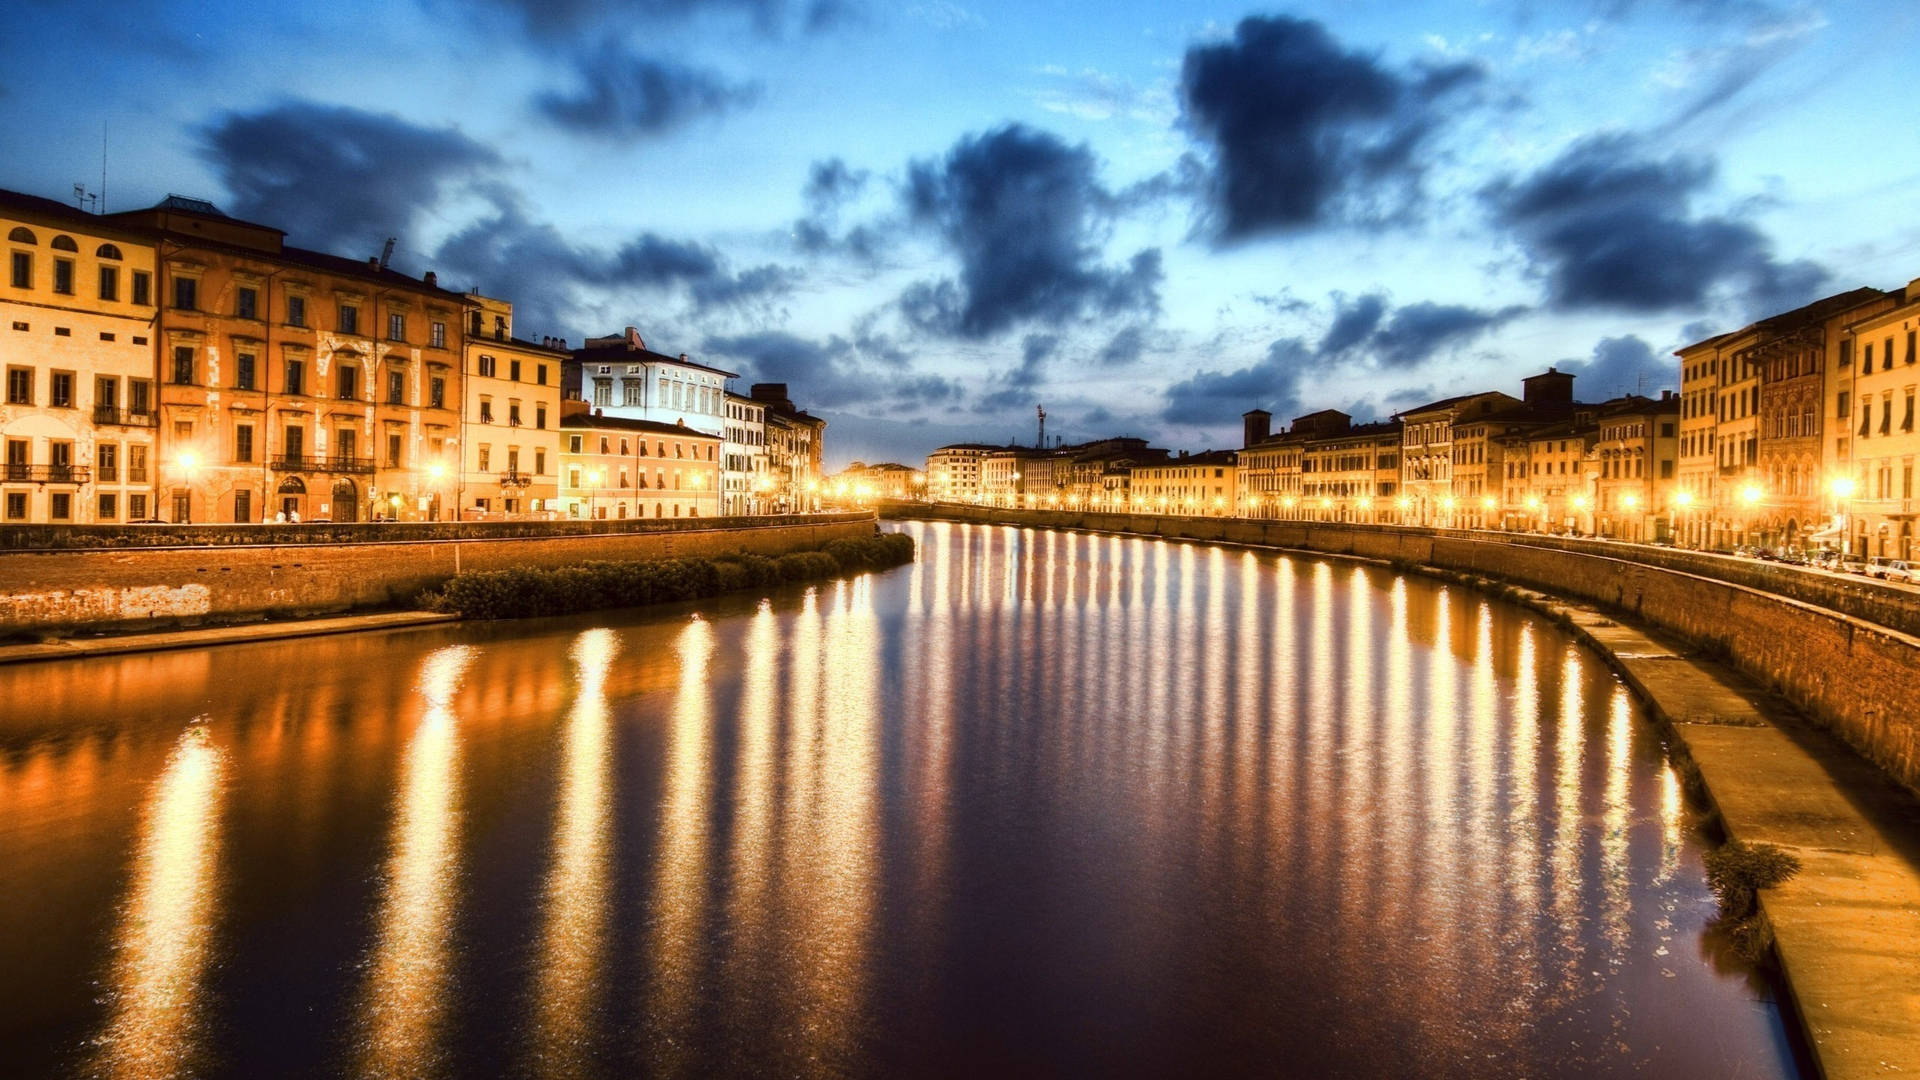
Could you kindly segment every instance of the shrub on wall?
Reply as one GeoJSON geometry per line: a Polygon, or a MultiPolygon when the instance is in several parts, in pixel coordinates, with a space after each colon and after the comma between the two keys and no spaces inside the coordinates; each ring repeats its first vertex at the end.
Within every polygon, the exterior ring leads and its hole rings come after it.
{"type": "Polygon", "coordinates": [[[911,537],[893,532],[868,538],[833,540],[822,550],[793,552],[773,558],[750,554],[625,562],[596,561],[555,568],[524,567],[463,573],[451,578],[442,589],[421,597],[425,607],[470,618],[520,618],[702,598],[736,590],[822,579],[843,573],[887,568],[913,561],[915,546],[911,537]]]}

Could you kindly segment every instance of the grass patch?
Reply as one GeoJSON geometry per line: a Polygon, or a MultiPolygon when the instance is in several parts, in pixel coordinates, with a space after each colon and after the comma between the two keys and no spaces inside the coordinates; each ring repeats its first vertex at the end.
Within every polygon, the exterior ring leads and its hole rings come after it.
{"type": "Polygon", "coordinates": [[[1715,850],[1707,852],[1703,858],[1708,883],[1717,896],[1722,920],[1738,921],[1752,917],[1757,911],[1757,890],[1775,886],[1791,878],[1802,866],[1796,857],[1775,845],[1731,841],[1715,850]]]}
{"type": "Polygon", "coordinates": [[[915,545],[911,537],[899,532],[866,538],[833,540],[820,550],[794,552],[774,557],[747,554],[638,561],[595,561],[560,567],[525,567],[463,573],[451,578],[443,587],[419,598],[426,609],[479,619],[524,618],[704,598],[732,591],[823,579],[845,573],[882,569],[914,561],[915,545]]]}

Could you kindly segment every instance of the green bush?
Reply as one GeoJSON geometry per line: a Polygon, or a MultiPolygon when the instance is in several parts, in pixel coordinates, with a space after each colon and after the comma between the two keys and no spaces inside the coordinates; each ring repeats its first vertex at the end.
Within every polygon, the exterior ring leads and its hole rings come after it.
{"type": "Polygon", "coordinates": [[[793,552],[773,558],[749,554],[626,562],[596,561],[555,568],[526,567],[462,573],[449,580],[442,589],[422,595],[419,602],[430,609],[478,619],[519,618],[701,598],[743,589],[824,579],[843,573],[891,567],[914,560],[914,541],[904,534],[895,533],[854,540],[833,540],[822,550],[793,552]]]}
{"type": "Polygon", "coordinates": [[[1732,841],[1703,856],[1708,884],[1717,896],[1722,920],[1743,921],[1756,913],[1756,890],[1772,887],[1786,881],[1802,866],[1795,856],[1772,844],[1750,844],[1739,841],[1732,841]]]}

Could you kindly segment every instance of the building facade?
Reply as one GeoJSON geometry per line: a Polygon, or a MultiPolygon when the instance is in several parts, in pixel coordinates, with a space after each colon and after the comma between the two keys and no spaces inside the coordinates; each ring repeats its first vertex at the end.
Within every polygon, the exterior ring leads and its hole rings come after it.
{"type": "Polygon", "coordinates": [[[1134,465],[1129,468],[1128,492],[1137,507],[1151,512],[1200,516],[1232,516],[1239,505],[1237,486],[1237,451],[1219,450],[1190,455],[1183,454],[1153,463],[1134,465]]]}
{"type": "Polygon", "coordinates": [[[724,395],[724,417],[722,455],[722,513],[732,516],[758,515],[770,512],[777,497],[770,468],[767,441],[766,406],[760,401],[728,391],[724,395]]]}
{"type": "Polygon", "coordinates": [[[5,393],[0,402],[0,446],[4,452],[4,472],[0,472],[0,523],[108,523],[151,518],[158,465],[153,345],[155,245],[150,235],[52,201],[0,191],[0,231],[8,261],[0,293],[0,363],[4,363],[5,393]]]}
{"type": "Polygon", "coordinates": [[[751,397],[765,407],[768,470],[773,491],[771,512],[813,512],[819,505],[826,421],[796,408],[790,397],[786,383],[761,383],[751,386],[751,397]]]}
{"type": "Polygon", "coordinates": [[[1395,523],[1400,520],[1402,463],[1400,457],[1404,437],[1400,420],[1390,420],[1346,426],[1344,430],[1306,438],[1304,446],[1301,477],[1301,498],[1294,515],[1308,519],[1362,523],[1395,523]]]}
{"type": "Polygon", "coordinates": [[[1916,392],[1920,390],[1920,282],[1919,278],[1902,289],[1846,324],[1840,342],[1852,380],[1851,459],[1838,466],[1846,480],[1835,494],[1850,551],[1861,556],[1908,559],[1915,557],[1915,519],[1920,510],[1915,491],[1914,470],[1920,458],[1920,432],[1916,431],[1916,392]]]}
{"type": "Polygon", "coordinates": [[[926,469],[928,489],[934,501],[963,502],[976,502],[983,496],[983,468],[985,455],[1000,448],[982,444],[952,444],[937,449],[927,458],[926,469]]]}
{"type": "Polygon", "coordinates": [[[1436,401],[1398,414],[1403,433],[1401,490],[1405,501],[1403,512],[1406,524],[1452,527],[1459,521],[1457,500],[1453,489],[1455,424],[1521,405],[1520,401],[1500,391],[1486,391],[1436,401]]]}
{"type": "Polygon", "coordinates": [[[560,423],[559,500],[562,517],[606,520],[712,517],[720,515],[721,437],[688,426],[597,414],[584,402],[566,401],[560,423]]]}
{"type": "Polygon", "coordinates": [[[1667,538],[1670,534],[1677,477],[1679,397],[1668,390],[1657,400],[1632,395],[1601,405],[1593,454],[1599,465],[1594,495],[1592,532],[1602,537],[1638,542],[1667,538]]]}
{"type": "Polygon", "coordinates": [[[514,336],[512,304],[506,301],[468,292],[467,332],[464,347],[461,475],[457,493],[463,520],[504,520],[558,516],[562,368],[570,355],[561,343],[524,341],[514,336]]]}

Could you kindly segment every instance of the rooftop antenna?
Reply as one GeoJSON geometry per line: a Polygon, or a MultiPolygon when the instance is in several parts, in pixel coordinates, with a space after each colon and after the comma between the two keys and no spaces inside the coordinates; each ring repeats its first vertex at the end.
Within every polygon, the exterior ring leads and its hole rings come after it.
{"type": "Polygon", "coordinates": [[[385,242],[379,261],[379,265],[382,270],[387,269],[397,241],[396,237],[388,237],[385,242]]]}
{"type": "Polygon", "coordinates": [[[1036,405],[1036,409],[1038,418],[1038,433],[1037,448],[1046,449],[1045,426],[1046,413],[1043,406],[1036,405]]]}
{"type": "Polygon", "coordinates": [[[73,194],[77,207],[83,210],[89,209],[90,202],[97,206],[97,196],[88,192],[83,183],[77,182],[73,185],[73,194]]]}

